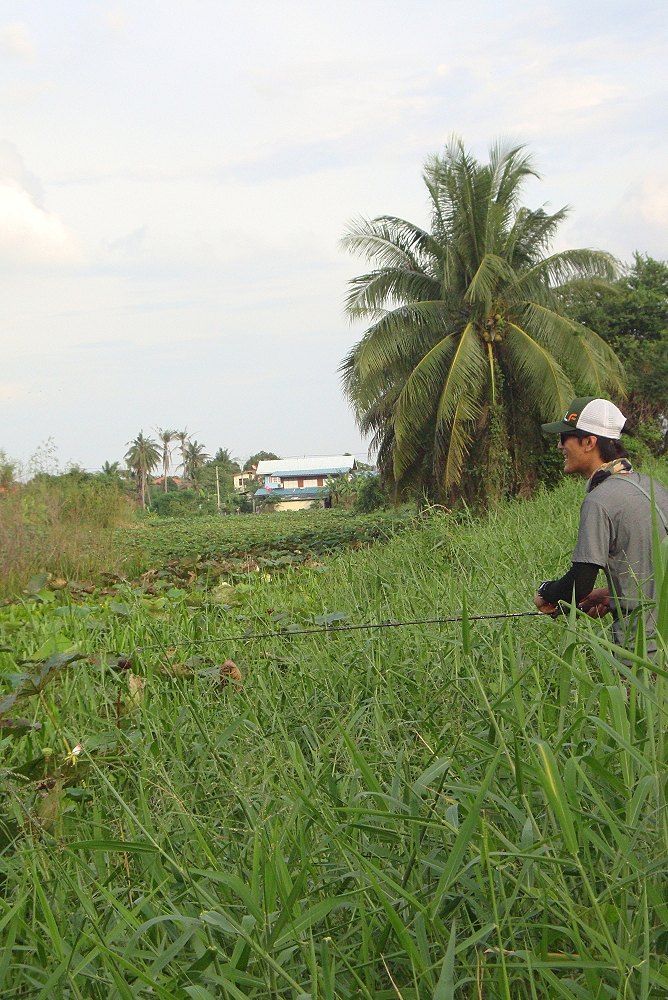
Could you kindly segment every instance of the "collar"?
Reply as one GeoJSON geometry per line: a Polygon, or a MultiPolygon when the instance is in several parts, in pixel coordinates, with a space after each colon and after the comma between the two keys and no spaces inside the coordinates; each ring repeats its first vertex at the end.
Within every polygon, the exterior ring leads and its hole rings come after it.
{"type": "Polygon", "coordinates": [[[634,470],[629,460],[625,458],[619,458],[603,465],[593,473],[588,481],[586,491],[590,492],[597,486],[612,475],[624,475],[632,473],[634,470]]]}

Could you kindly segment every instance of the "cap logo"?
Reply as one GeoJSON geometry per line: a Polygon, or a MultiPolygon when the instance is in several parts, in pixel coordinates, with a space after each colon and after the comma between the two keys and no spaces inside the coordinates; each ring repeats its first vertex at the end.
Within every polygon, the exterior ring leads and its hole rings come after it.
{"type": "Polygon", "coordinates": [[[578,418],[579,414],[575,412],[568,414],[564,417],[564,421],[571,423],[576,422],[578,418]]]}

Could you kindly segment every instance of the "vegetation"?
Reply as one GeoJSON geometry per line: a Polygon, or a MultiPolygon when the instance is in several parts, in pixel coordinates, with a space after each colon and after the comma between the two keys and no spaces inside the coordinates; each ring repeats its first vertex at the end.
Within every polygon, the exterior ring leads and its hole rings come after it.
{"type": "Polygon", "coordinates": [[[128,467],[136,479],[138,495],[142,508],[146,508],[146,498],[148,479],[153,470],[159,465],[161,458],[160,450],[153,439],[145,437],[142,430],[136,438],[128,444],[128,450],[125,457],[128,467]]]}
{"type": "Polygon", "coordinates": [[[124,553],[127,567],[138,573],[181,560],[191,569],[201,566],[209,574],[221,562],[226,570],[248,572],[249,560],[252,567],[272,568],[311,561],[313,557],[331,553],[349,546],[360,547],[378,539],[386,538],[412,524],[413,512],[404,510],[378,511],[368,516],[356,516],[343,510],[284,512],[278,517],[270,514],[227,518],[201,516],[195,520],[162,519],[116,532],[116,546],[124,553]]]}
{"type": "Polygon", "coordinates": [[[103,572],[119,572],[121,567],[121,557],[113,536],[113,528],[130,521],[131,508],[119,480],[104,474],[97,476],[72,472],[61,476],[40,475],[24,486],[18,486],[0,495],[0,596],[19,592],[35,574],[47,572],[64,586],[67,580],[86,580],[103,572]]]}
{"type": "Polygon", "coordinates": [[[637,433],[657,452],[665,448],[667,430],[665,422],[668,411],[668,264],[636,252],[632,265],[608,288],[576,284],[565,291],[565,308],[573,318],[587,326],[595,328],[615,351],[625,366],[629,394],[624,403],[624,410],[637,433]]]}
{"type": "MultiPolygon", "coordinates": [[[[215,582],[204,591],[147,577],[139,590],[118,582],[93,595],[41,588],[21,602],[0,608],[0,669],[7,693],[0,706],[5,755],[0,807],[0,919],[4,944],[0,974],[4,994],[90,998],[321,998],[544,1000],[658,1000],[667,994],[665,881],[668,862],[665,728],[668,682],[664,658],[653,664],[614,652],[602,623],[581,618],[474,621],[471,615],[530,610],[535,579],[560,568],[575,528],[582,485],[571,481],[528,502],[499,504],[484,522],[438,513],[368,551],[346,551],[322,565],[215,582]],[[463,616],[463,621],[344,631],[346,625],[463,616]],[[289,635],[303,628],[328,628],[327,635],[289,635]],[[239,635],[268,632],[274,637],[239,639],[239,635]]],[[[279,517],[236,519],[237,524],[289,524],[279,517]]],[[[659,626],[668,638],[666,593],[659,626]]]]}
{"type": "Polygon", "coordinates": [[[589,250],[549,251],[552,239],[567,210],[550,214],[520,206],[522,184],[536,172],[522,148],[492,148],[488,164],[479,163],[455,140],[442,155],[430,158],[423,174],[431,205],[431,232],[397,217],[384,216],[352,226],[342,242],[345,247],[368,258],[377,267],[352,281],[346,307],[351,318],[372,320],[370,327],[342,364],[344,386],[363,432],[373,434],[373,446],[385,477],[402,488],[419,488],[433,497],[451,495],[456,488],[468,495],[498,496],[521,487],[532,474],[530,448],[539,419],[553,419],[578,391],[621,391],[621,367],[610,346],[591,330],[564,316],[558,288],[574,278],[612,280],[616,272],[610,255],[589,250]]]}

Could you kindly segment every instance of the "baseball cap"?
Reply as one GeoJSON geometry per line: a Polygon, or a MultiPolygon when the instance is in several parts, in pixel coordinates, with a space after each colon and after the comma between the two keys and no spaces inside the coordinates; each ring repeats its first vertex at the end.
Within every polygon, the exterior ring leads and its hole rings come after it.
{"type": "Polygon", "coordinates": [[[608,400],[592,397],[578,397],[571,402],[562,420],[542,425],[542,430],[549,433],[566,433],[570,431],[580,430],[595,435],[611,439],[619,439],[626,420],[624,415],[615,404],[608,400]]]}

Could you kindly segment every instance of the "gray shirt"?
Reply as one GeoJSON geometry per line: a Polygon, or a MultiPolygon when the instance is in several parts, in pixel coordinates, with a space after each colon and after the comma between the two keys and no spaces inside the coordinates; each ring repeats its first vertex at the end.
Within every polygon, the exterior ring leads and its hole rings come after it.
{"type": "MultiPolygon", "coordinates": [[[[582,505],[577,543],[572,558],[573,562],[594,564],[604,568],[613,603],[617,599],[619,616],[613,627],[615,642],[629,646],[628,621],[624,616],[634,610],[642,599],[651,604],[655,597],[655,587],[652,540],[653,536],[651,501],[632,483],[638,484],[648,495],[653,493],[657,509],[668,523],[668,491],[658,482],[636,472],[620,475],[611,475],[589,491],[582,505]]],[[[648,638],[656,631],[656,614],[650,610],[645,618],[648,638]]],[[[660,538],[664,538],[666,530],[659,514],[656,520],[660,538]]],[[[651,640],[647,647],[654,651],[657,645],[651,640]]]]}

